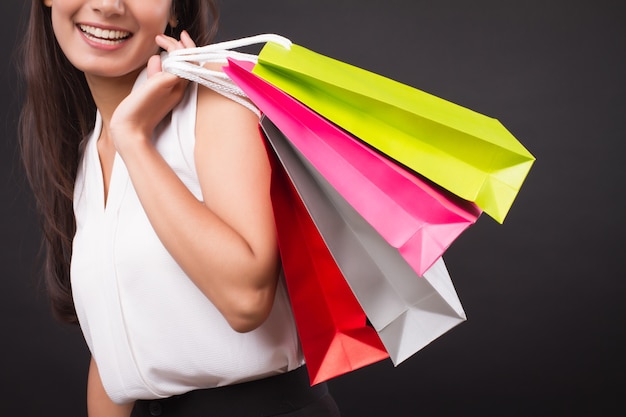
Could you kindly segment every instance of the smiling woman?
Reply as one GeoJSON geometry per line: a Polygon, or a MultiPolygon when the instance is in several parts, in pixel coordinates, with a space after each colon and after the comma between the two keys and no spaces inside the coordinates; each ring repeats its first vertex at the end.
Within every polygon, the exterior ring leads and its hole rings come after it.
{"type": "Polygon", "coordinates": [[[33,0],[28,30],[24,44],[24,73],[27,89],[21,120],[22,155],[43,222],[46,283],[56,315],[64,321],[79,323],[92,355],[88,381],[88,410],[91,417],[158,415],[182,417],[200,415],[339,415],[324,383],[310,388],[279,264],[269,190],[270,166],[258,130],[258,117],[246,108],[215,93],[161,71],[160,50],[171,51],[208,42],[216,28],[216,7],[211,0],[33,0]]]}
{"type": "Polygon", "coordinates": [[[51,8],[51,19],[55,36],[63,52],[69,61],[78,69],[88,75],[119,76],[124,75],[143,67],[149,58],[159,50],[155,42],[155,36],[163,33],[168,25],[176,26],[176,18],[172,11],[172,0],[144,1],[94,1],[72,0],[44,0],[45,5],[51,8]],[[123,33],[124,37],[117,37],[112,41],[116,33],[123,33]]]}

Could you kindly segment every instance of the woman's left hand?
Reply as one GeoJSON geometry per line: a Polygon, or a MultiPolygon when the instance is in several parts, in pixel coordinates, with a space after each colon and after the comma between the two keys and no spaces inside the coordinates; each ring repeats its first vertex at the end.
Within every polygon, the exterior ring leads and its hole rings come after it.
{"type": "MultiPolygon", "coordinates": [[[[152,133],[158,124],[183,98],[188,82],[172,74],[162,71],[160,55],[153,55],[147,63],[147,81],[130,93],[118,106],[112,116],[110,126],[110,134],[117,151],[122,156],[135,143],[139,141],[150,141],[152,133]]],[[[158,35],[155,40],[159,46],[168,52],[179,49],[196,47],[196,45],[187,32],[183,31],[179,40],[163,35],[158,35]]]]}

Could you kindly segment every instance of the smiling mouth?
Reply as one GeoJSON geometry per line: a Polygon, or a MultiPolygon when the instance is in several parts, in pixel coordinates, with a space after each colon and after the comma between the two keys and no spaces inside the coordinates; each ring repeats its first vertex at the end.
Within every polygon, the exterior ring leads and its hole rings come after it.
{"type": "Polygon", "coordinates": [[[82,33],[89,39],[93,41],[101,43],[107,45],[115,45],[125,41],[131,37],[132,33],[125,31],[111,30],[98,28],[86,25],[80,24],[78,26],[82,33]]]}

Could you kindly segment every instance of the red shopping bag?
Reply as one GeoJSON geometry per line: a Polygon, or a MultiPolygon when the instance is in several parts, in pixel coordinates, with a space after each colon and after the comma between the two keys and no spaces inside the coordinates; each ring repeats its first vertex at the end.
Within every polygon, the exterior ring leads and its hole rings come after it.
{"type": "Polygon", "coordinates": [[[342,275],[333,258],[297,193],[272,150],[268,148],[268,155],[272,164],[271,197],[275,215],[280,253],[286,281],[298,332],[312,385],[382,360],[389,357],[375,330],[366,323],[366,316],[342,275]]]}
{"type": "Polygon", "coordinates": [[[460,234],[476,221],[481,212],[477,206],[446,191],[393,162],[285,93],[253,74],[251,63],[229,60],[229,66],[223,70],[247,95],[250,99],[280,130],[290,142],[353,208],[392,246],[396,248],[419,275],[423,275],[445,251],[460,234]]]}

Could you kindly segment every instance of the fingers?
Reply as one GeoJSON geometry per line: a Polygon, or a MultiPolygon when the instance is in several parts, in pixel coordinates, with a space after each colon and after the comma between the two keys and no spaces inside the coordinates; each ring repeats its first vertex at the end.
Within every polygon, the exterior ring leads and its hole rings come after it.
{"type": "Polygon", "coordinates": [[[162,71],[161,60],[160,56],[158,55],[153,55],[149,60],[147,64],[147,74],[148,78],[150,78],[154,75],[162,71]]]}
{"type": "MultiPolygon", "coordinates": [[[[161,33],[155,37],[156,44],[166,51],[169,52],[176,50],[195,47],[195,44],[187,32],[183,30],[181,34],[181,39],[177,40],[174,38],[161,33]]],[[[148,62],[148,78],[162,71],[161,60],[159,55],[154,55],[148,62]]]]}
{"type": "Polygon", "coordinates": [[[196,46],[195,42],[193,40],[190,36],[187,31],[183,30],[181,34],[181,41],[184,47],[187,48],[195,48],[196,46]]]}
{"type": "Polygon", "coordinates": [[[159,46],[163,49],[168,52],[178,49],[184,48],[182,42],[170,37],[163,34],[160,34],[156,36],[155,40],[158,46],[159,46]]]}
{"type": "Polygon", "coordinates": [[[169,36],[163,34],[157,35],[156,39],[156,43],[162,48],[168,52],[179,49],[192,48],[196,46],[192,39],[186,31],[182,31],[180,40],[176,40],[176,39],[169,36]]]}
{"type": "MultiPolygon", "coordinates": [[[[195,48],[195,43],[190,36],[187,31],[183,30],[181,33],[181,40],[176,40],[175,38],[162,34],[157,35],[155,39],[158,46],[168,52],[188,48],[195,48]]],[[[162,71],[161,60],[159,54],[150,58],[147,68],[148,72],[148,78],[150,78],[154,75],[162,71]]],[[[172,76],[174,80],[178,77],[172,76]]]]}

